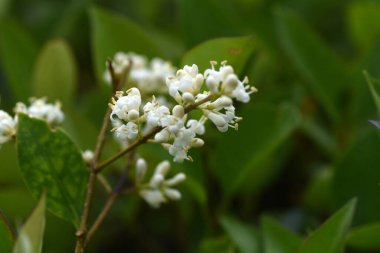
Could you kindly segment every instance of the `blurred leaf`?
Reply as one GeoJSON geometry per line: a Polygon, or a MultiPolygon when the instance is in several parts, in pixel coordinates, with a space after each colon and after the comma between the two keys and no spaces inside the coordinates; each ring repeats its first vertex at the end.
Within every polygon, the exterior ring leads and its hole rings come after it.
{"type": "Polygon", "coordinates": [[[243,33],[244,27],[248,26],[244,22],[240,14],[237,10],[235,5],[231,1],[221,0],[210,0],[206,1],[198,0],[181,0],[179,3],[179,9],[181,20],[181,29],[183,32],[183,36],[187,43],[187,44],[191,46],[207,39],[223,36],[235,36],[243,33]]]}
{"type": "Polygon", "coordinates": [[[38,97],[42,97],[46,96],[52,100],[59,100],[65,104],[72,103],[72,99],[74,95],[77,76],[75,59],[68,44],[64,40],[57,39],[48,42],[40,52],[35,66],[33,80],[32,84],[33,94],[38,97]]]}
{"type": "Polygon", "coordinates": [[[153,37],[136,24],[126,18],[106,11],[97,7],[92,7],[90,10],[91,25],[92,33],[92,46],[93,56],[95,64],[95,68],[99,83],[103,83],[103,75],[106,69],[105,65],[107,58],[113,58],[115,53],[121,51],[128,52],[132,51],[137,53],[146,55],[149,57],[161,56],[157,45],[153,37]]]}
{"type": "Polygon", "coordinates": [[[332,201],[331,196],[333,177],[334,173],[333,168],[329,167],[323,167],[325,168],[320,168],[312,175],[311,180],[303,194],[304,196],[304,202],[307,207],[312,209],[314,212],[319,213],[330,212],[331,208],[332,201]]]}
{"type": "Polygon", "coordinates": [[[336,253],[343,252],[346,235],[349,228],[351,224],[356,204],[355,198],[339,210],[307,238],[306,238],[299,249],[298,253],[336,253]]]}
{"type": "Polygon", "coordinates": [[[373,83],[371,78],[367,71],[363,71],[363,74],[365,78],[368,85],[370,91],[375,104],[379,115],[380,117],[380,98],[379,94],[376,90],[373,83]]]}
{"type": "Polygon", "coordinates": [[[17,187],[13,186],[8,188],[2,188],[0,192],[0,199],[1,207],[8,215],[11,220],[19,219],[28,215],[28,211],[36,205],[35,201],[26,188],[17,187]]]}
{"type": "Polygon", "coordinates": [[[206,203],[207,198],[206,191],[203,185],[201,184],[196,180],[191,177],[187,177],[185,183],[189,191],[200,204],[205,205],[206,203]]]}
{"type": "Polygon", "coordinates": [[[247,37],[223,38],[213,39],[205,42],[193,48],[186,53],[183,57],[181,63],[181,67],[185,65],[190,65],[194,64],[198,65],[200,71],[204,71],[205,69],[210,68],[210,60],[221,62],[227,60],[228,64],[234,67],[236,73],[241,74],[247,62],[251,56],[253,52],[257,47],[257,43],[252,36],[245,36],[247,37]]]}
{"type": "Polygon", "coordinates": [[[0,170],[0,184],[2,185],[2,189],[6,188],[4,187],[8,187],[23,186],[24,184],[20,172],[18,168],[16,151],[14,143],[7,143],[1,145],[0,152],[1,169],[0,170]]]}
{"type": "Polygon", "coordinates": [[[359,203],[355,217],[355,224],[369,223],[376,221],[380,221],[380,202],[377,200],[380,193],[379,184],[380,172],[379,168],[380,160],[379,152],[380,148],[380,140],[379,131],[365,122],[362,123],[367,125],[367,131],[362,133],[352,144],[350,148],[342,155],[341,159],[336,166],[335,174],[332,187],[333,193],[333,198],[335,207],[341,205],[349,199],[353,197],[357,197],[359,203]]]}
{"type": "Polygon", "coordinates": [[[25,181],[28,187],[36,197],[46,190],[47,208],[56,215],[78,225],[83,203],[87,177],[87,170],[78,147],[71,141],[63,131],[59,129],[51,131],[45,122],[35,119],[30,118],[23,114],[19,114],[19,121],[17,141],[18,157],[19,164],[25,181]]]}
{"type": "Polygon", "coordinates": [[[264,216],[261,220],[262,228],[263,232],[264,248],[264,253],[292,253],[296,252],[300,245],[301,245],[302,241],[298,236],[291,231],[287,229],[270,217],[264,216]]]}
{"type": "Polygon", "coordinates": [[[369,124],[370,123],[376,127],[380,129],[380,122],[378,121],[373,120],[369,120],[369,124]]]}
{"type": "Polygon", "coordinates": [[[362,49],[366,49],[370,47],[380,36],[380,15],[379,17],[380,9],[380,4],[375,1],[358,1],[352,3],[348,5],[347,12],[347,18],[348,30],[354,42],[362,49]]]}
{"type": "Polygon", "coordinates": [[[8,12],[10,1],[10,0],[1,0],[0,3],[0,17],[6,16],[4,15],[8,12]]]}
{"type": "Polygon", "coordinates": [[[357,227],[351,230],[348,235],[347,242],[348,247],[353,248],[360,250],[380,250],[380,242],[379,238],[380,232],[380,223],[371,223],[373,224],[362,225],[364,226],[357,227]]]}
{"type": "Polygon", "coordinates": [[[13,253],[42,253],[43,238],[45,226],[45,204],[46,200],[45,193],[43,193],[39,202],[37,206],[22,228],[19,233],[13,249],[13,253]]]}
{"type": "Polygon", "coordinates": [[[216,253],[214,252],[223,253],[235,253],[235,251],[231,242],[228,237],[219,237],[217,238],[205,238],[201,243],[198,251],[196,252],[203,253],[216,253]]]}
{"type": "Polygon", "coordinates": [[[235,219],[231,217],[224,216],[219,220],[222,226],[231,239],[242,253],[247,253],[258,252],[259,248],[258,243],[258,233],[253,228],[241,223],[235,219]]]}
{"type": "Polygon", "coordinates": [[[0,57],[4,72],[10,85],[10,88],[14,96],[18,100],[25,100],[31,95],[30,83],[30,79],[36,54],[37,54],[37,45],[32,36],[20,26],[10,20],[2,20],[0,23],[0,57]]]}
{"type": "Polygon", "coordinates": [[[252,191],[257,192],[269,182],[275,171],[260,166],[265,160],[269,158],[278,147],[288,138],[298,125],[300,120],[298,112],[293,106],[285,105],[280,107],[264,104],[257,104],[253,106],[246,106],[241,113],[243,120],[239,125],[239,131],[230,131],[226,134],[221,135],[216,141],[212,156],[213,165],[214,171],[222,184],[224,189],[228,195],[232,195],[240,188],[247,186],[252,191]],[[231,148],[235,150],[231,154],[231,148]]]}
{"type": "Polygon", "coordinates": [[[12,248],[14,239],[13,229],[10,224],[7,217],[5,215],[0,208],[0,252],[4,253],[8,253],[12,252],[12,248]]]}
{"type": "Polygon", "coordinates": [[[303,20],[290,10],[283,8],[277,8],[275,12],[276,26],[279,39],[290,60],[294,64],[300,75],[309,81],[312,89],[320,101],[331,118],[336,121],[340,118],[338,110],[343,88],[346,86],[347,76],[343,65],[331,50],[325,44],[307,25],[303,20]]]}

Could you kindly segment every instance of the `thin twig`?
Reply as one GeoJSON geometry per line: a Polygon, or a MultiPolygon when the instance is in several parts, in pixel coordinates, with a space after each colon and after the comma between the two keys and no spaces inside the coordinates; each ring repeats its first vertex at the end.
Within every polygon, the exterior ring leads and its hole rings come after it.
{"type": "MultiPolygon", "coordinates": [[[[98,136],[95,150],[93,159],[90,165],[90,173],[86,192],[84,205],[82,214],[78,230],[76,232],[77,240],[76,242],[75,253],[83,253],[87,234],[87,225],[92,204],[92,198],[96,182],[97,176],[97,169],[98,164],[105,141],[109,124],[109,118],[112,110],[107,106],[107,110],[103,119],[102,127],[98,136]]],[[[114,92],[118,90],[122,85],[120,80],[116,77],[111,60],[108,60],[107,63],[108,69],[111,76],[113,89],[114,92]]],[[[129,73],[130,68],[128,68],[124,71],[129,73]]],[[[124,76],[128,75],[126,73],[124,76]]]]}
{"type": "Polygon", "coordinates": [[[86,238],[85,244],[87,244],[92,237],[99,228],[100,226],[104,221],[111,209],[115,201],[120,194],[121,194],[128,177],[129,173],[132,168],[134,164],[134,152],[130,152],[132,153],[129,153],[128,162],[125,170],[122,176],[120,177],[118,182],[114,188],[109,194],[109,196],[106,202],[98,216],[93,224],[89,230],[89,231],[86,238]]]}

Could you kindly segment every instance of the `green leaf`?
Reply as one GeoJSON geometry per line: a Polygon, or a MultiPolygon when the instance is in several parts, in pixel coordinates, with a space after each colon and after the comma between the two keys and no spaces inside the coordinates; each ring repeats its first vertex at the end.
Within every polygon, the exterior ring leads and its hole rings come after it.
{"type": "Polygon", "coordinates": [[[348,230],[351,224],[356,204],[356,199],[352,200],[342,208],[339,210],[307,238],[306,238],[299,249],[298,253],[338,253],[343,252],[345,240],[348,230]]]}
{"type": "Polygon", "coordinates": [[[380,141],[379,130],[374,127],[365,121],[362,123],[367,125],[367,129],[364,130],[350,146],[346,152],[341,157],[340,161],[336,164],[335,173],[332,186],[333,203],[335,207],[343,204],[349,199],[353,197],[357,197],[360,205],[358,205],[355,217],[355,224],[360,224],[380,221],[380,202],[378,201],[379,197],[379,184],[380,172],[379,168],[380,160],[379,152],[380,148],[380,141]]]}
{"type": "Polygon", "coordinates": [[[229,132],[220,136],[217,140],[212,155],[212,165],[216,174],[228,196],[230,196],[239,190],[248,188],[251,193],[260,191],[273,177],[277,171],[275,166],[272,168],[267,167],[263,168],[262,164],[280,147],[296,128],[299,124],[300,120],[298,111],[293,106],[287,105],[278,107],[266,104],[254,104],[256,105],[244,107],[241,113],[243,119],[239,124],[239,130],[235,131],[229,130],[229,132]],[[231,147],[235,148],[235,154],[231,154],[231,147]]]}
{"type": "Polygon", "coordinates": [[[253,228],[246,225],[231,217],[224,216],[219,220],[222,226],[231,239],[242,253],[247,253],[258,252],[259,248],[258,241],[258,233],[253,228]]]}
{"type": "Polygon", "coordinates": [[[379,94],[376,90],[371,78],[367,71],[363,71],[363,74],[365,78],[368,85],[370,91],[375,104],[379,115],[380,115],[380,98],[379,94]]]}
{"type": "Polygon", "coordinates": [[[0,208],[0,252],[4,253],[8,253],[12,252],[12,248],[14,239],[14,234],[13,229],[10,224],[7,217],[5,215],[0,208]]]}
{"type": "Polygon", "coordinates": [[[87,177],[87,170],[79,149],[62,130],[58,129],[51,131],[45,122],[35,119],[30,118],[20,113],[19,118],[17,142],[18,156],[19,163],[25,182],[32,193],[37,196],[46,190],[47,204],[47,208],[52,212],[58,216],[72,222],[76,225],[78,225],[83,203],[87,177]]]}
{"type": "Polygon", "coordinates": [[[357,227],[351,230],[348,235],[347,242],[348,247],[357,249],[358,250],[380,250],[380,242],[379,238],[380,232],[380,223],[370,223],[372,224],[362,225],[364,226],[357,227]]]}
{"type": "Polygon", "coordinates": [[[270,217],[264,216],[261,220],[262,228],[263,232],[264,248],[264,253],[293,253],[297,251],[302,242],[301,238],[300,238],[295,234],[291,231],[284,227],[276,221],[270,217]]]}
{"type": "Polygon", "coordinates": [[[58,39],[47,42],[39,54],[35,67],[32,84],[33,95],[40,97],[46,96],[53,100],[59,100],[66,104],[72,100],[76,87],[77,75],[75,59],[69,46],[65,41],[58,39]]]}
{"type": "Polygon", "coordinates": [[[290,10],[283,8],[277,8],[275,14],[278,37],[282,46],[287,54],[289,59],[294,65],[300,74],[307,80],[315,94],[325,108],[331,119],[336,121],[340,119],[338,107],[341,100],[341,96],[348,79],[344,67],[338,58],[331,50],[307,25],[303,20],[290,10]]]}
{"type": "Polygon", "coordinates": [[[203,239],[201,243],[197,252],[202,253],[216,253],[214,252],[223,253],[235,253],[234,247],[233,246],[230,240],[227,236],[222,236],[224,237],[211,238],[207,238],[203,239]]]}
{"type": "Polygon", "coordinates": [[[10,85],[10,89],[17,100],[25,100],[31,95],[30,83],[30,79],[36,54],[37,54],[37,45],[32,36],[20,26],[10,20],[4,20],[0,22],[0,57],[4,72],[10,85]]]}
{"type": "Polygon", "coordinates": [[[347,18],[348,30],[353,40],[359,48],[363,49],[367,49],[379,38],[380,34],[380,16],[378,15],[380,11],[380,3],[373,1],[370,2],[366,1],[360,1],[358,2],[353,2],[348,5],[347,12],[347,18]]]}
{"type": "Polygon", "coordinates": [[[221,62],[227,60],[228,64],[234,67],[235,71],[240,75],[243,69],[257,47],[257,44],[255,40],[252,36],[245,36],[247,37],[224,38],[213,39],[205,42],[193,48],[186,53],[183,57],[181,62],[181,66],[188,65],[197,64],[201,72],[205,70],[205,69],[210,68],[210,61],[216,61],[221,62]]]}
{"type": "Polygon", "coordinates": [[[105,67],[106,60],[113,57],[116,52],[121,51],[128,52],[132,51],[137,53],[147,55],[148,57],[161,56],[160,52],[153,37],[136,24],[124,17],[109,12],[97,7],[92,7],[90,11],[92,38],[92,50],[95,63],[95,70],[98,78],[98,82],[102,83],[104,73],[106,68],[105,67]]]}
{"type": "Polygon", "coordinates": [[[43,193],[40,200],[35,209],[31,215],[21,229],[19,233],[13,249],[13,253],[42,253],[43,238],[45,226],[45,206],[46,198],[44,193],[43,193]]]}

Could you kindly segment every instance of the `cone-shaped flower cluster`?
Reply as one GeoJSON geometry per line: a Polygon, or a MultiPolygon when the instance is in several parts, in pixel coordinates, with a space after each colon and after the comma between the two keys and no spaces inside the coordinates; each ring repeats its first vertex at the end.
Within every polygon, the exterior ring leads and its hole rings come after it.
{"type": "Polygon", "coordinates": [[[232,67],[223,62],[216,71],[217,62],[212,62],[211,68],[206,70],[203,74],[199,72],[197,65],[187,66],[177,71],[176,75],[168,77],[166,81],[168,94],[178,103],[171,108],[158,102],[154,97],[143,105],[140,90],[134,87],[125,92],[118,92],[110,105],[112,109],[111,120],[114,126],[113,130],[117,139],[126,145],[141,135],[159,129],[152,141],[162,144],[169,152],[175,162],[180,162],[191,159],[187,152],[193,147],[200,147],[204,145],[204,141],[199,136],[205,133],[205,122],[209,120],[222,132],[226,132],[229,127],[237,129],[237,125],[241,118],[235,115],[234,99],[247,103],[250,99],[250,94],[257,90],[253,87],[249,86],[247,77],[243,81],[239,80],[232,67]],[[189,119],[189,111],[198,109],[204,114],[198,119],[189,119]]]}

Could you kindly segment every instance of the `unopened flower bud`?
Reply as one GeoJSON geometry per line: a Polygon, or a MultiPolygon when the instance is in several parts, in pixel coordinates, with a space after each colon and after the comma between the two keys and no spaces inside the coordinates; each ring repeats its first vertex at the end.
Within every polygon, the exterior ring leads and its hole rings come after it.
{"type": "Polygon", "coordinates": [[[212,76],[209,76],[206,80],[206,84],[208,88],[211,93],[212,94],[216,94],[218,92],[218,88],[219,84],[217,80],[217,79],[212,76]]]}
{"type": "Polygon", "coordinates": [[[164,180],[164,176],[162,174],[158,174],[156,173],[151,179],[149,183],[149,185],[153,188],[157,188],[164,180]]]}
{"type": "Polygon", "coordinates": [[[145,160],[141,158],[138,158],[136,162],[136,180],[137,182],[141,182],[143,179],[146,173],[147,168],[147,164],[145,160]]]}
{"type": "Polygon", "coordinates": [[[164,176],[167,174],[170,168],[170,163],[168,161],[164,161],[160,163],[159,163],[156,168],[155,173],[156,174],[158,174],[164,176]]]}
{"type": "Polygon", "coordinates": [[[139,112],[137,110],[133,109],[129,111],[128,114],[128,120],[131,121],[136,121],[139,117],[139,112]]]}
{"type": "Polygon", "coordinates": [[[181,193],[177,190],[170,188],[165,188],[164,191],[164,193],[169,199],[174,200],[179,200],[181,197],[181,193]]]}
{"type": "Polygon", "coordinates": [[[203,146],[204,145],[204,141],[202,139],[198,138],[194,138],[190,144],[191,144],[191,147],[198,148],[203,146]]]}
{"type": "Polygon", "coordinates": [[[168,131],[164,129],[164,130],[161,131],[156,134],[154,138],[156,142],[163,143],[163,142],[167,142],[169,140],[169,136],[170,136],[168,131]]]}
{"type": "Polygon", "coordinates": [[[187,176],[183,173],[180,173],[176,175],[170,179],[169,179],[165,181],[165,185],[169,186],[170,187],[174,186],[184,181],[185,181],[186,177],[187,176]]]}
{"type": "Polygon", "coordinates": [[[212,112],[209,112],[207,115],[208,118],[218,127],[222,127],[228,124],[227,123],[226,121],[222,116],[212,112]]]}
{"type": "Polygon", "coordinates": [[[172,111],[173,112],[173,116],[175,116],[177,118],[181,118],[179,119],[183,118],[184,114],[184,109],[181,105],[178,105],[174,106],[174,107],[172,111]]]}
{"type": "Polygon", "coordinates": [[[195,100],[194,95],[189,92],[184,92],[182,96],[182,98],[183,102],[187,104],[190,103],[194,103],[195,100]]]}

